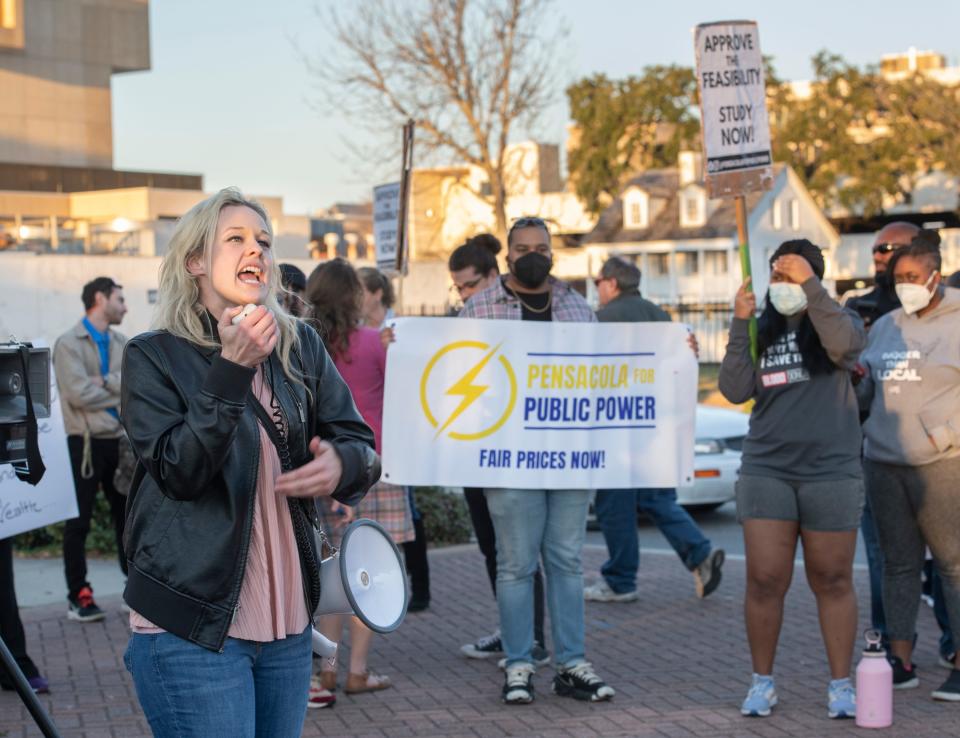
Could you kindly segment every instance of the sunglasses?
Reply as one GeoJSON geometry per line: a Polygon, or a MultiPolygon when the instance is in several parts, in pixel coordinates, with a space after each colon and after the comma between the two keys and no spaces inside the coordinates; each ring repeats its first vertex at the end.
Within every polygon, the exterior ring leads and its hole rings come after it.
{"type": "Polygon", "coordinates": [[[873,245],[872,251],[874,254],[889,253],[905,246],[907,244],[885,243],[873,245]]]}
{"type": "Polygon", "coordinates": [[[600,277],[598,277],[593,280],[595,287],[599,287],[600,283],[610,278],[600,277]]]}
{"type": "Polygon", "coordinates": [[[532,227],[543,228],[549,235],[549,229],[545,220],[538,217],[521,217],[515,221],[511,226],[508,233],[508,243],[513,232],[518,229],[532,227]]]}

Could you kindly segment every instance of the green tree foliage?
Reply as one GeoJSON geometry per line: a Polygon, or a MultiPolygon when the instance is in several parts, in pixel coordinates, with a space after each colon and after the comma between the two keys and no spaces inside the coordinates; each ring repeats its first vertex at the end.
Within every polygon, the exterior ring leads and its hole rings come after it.
{"type": "MultiPolygon", "coordinates": [[[[841,207],[867,216],[881,212],[890,200],[909,204],[918,178],[938,169],[960,174],[960,86],[947,87],[919,74],[898,79],[886,79],[873,67],[859,67],[823,50],[812,58],[813,76],[807,91],[782,83],[767,59],[767,97],[774,160],[790,164],[823,208],[841,207]]],[[[696,86],[693,69],[684,67],[647,67],[642,75],[619,82],[599,76],[584,79],[567,88],[571,115],[580,132],[580,143],[569,157],[569,168],[578,192],[592,212],[599,212],[634,173],[650,167],[673,165],[679,146],[699,148],[696,86]]]]}
{"type": "Polygon", "coordinates": [[[680,149],[696,141],[699,131],[698,112],[696,108],[696,80],[692,69],[678,66],[652,66],[645,69],[643,75],[616,82],[601,74],[584,79],[570,86],[567,91],[572,118],[578,126],[580,138],[577,147],[570,152],[568,166],[578,194],[592,212],[597,213],[615,196],[627,177],[642,169],[673,165],[680,149]]]}

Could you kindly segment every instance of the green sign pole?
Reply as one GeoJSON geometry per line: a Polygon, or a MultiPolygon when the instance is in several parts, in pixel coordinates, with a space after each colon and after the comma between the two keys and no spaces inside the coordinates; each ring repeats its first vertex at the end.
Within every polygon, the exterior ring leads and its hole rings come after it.
{"type": "MultiPolygon", "coordinates": [[[[745,195],[735,197],[735,209],[740,262],[743,281],[750,277],[751,279],[750,290],[753,291],[753,286],[747,225],[747,213],[745,195]]],[[[749,332],[751,355],[755,364],[758,359],[757,326],[756,315],[750,317],[749,332]]]]}

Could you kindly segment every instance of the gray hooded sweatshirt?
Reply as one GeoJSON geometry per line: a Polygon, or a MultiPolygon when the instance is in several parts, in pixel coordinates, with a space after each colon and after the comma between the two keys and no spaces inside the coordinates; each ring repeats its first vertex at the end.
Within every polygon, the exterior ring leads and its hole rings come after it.
{"type": "Polygon", "coordinates": [[[901,308],[885,315],[874,324],[860,362],[868,369],[868,376],[856,387],[862,408],[869,410],[869,416],[863,427],[865,439],[864,454],[869,460],[896,465],[918,466],[960,456],[960,290],[946,287],[944,297],[936,308],[922,317],[906,314],[901,308]]]}
{"type": "Polygon", "coordinates": [[[754,397],[748,434],[743,444],[741,474],[801,481],[826,481],[862,477],[860,456],[861,438],[856,397],[849,374],[866,342],[863,323],[857,314],[840,306],[831,298],[818,280],[812,277],[801,285],[808,299],[807,313],[828,356],[835,366],[835,370],[811,376],[804,365],[795,337],[802,315],[787,318],[788,330],[763,353],[756,367],[751,359],[747,320],[733,318],[727,350],[719,373],[719,390],[729,401],[740,404],[754,397]]]}

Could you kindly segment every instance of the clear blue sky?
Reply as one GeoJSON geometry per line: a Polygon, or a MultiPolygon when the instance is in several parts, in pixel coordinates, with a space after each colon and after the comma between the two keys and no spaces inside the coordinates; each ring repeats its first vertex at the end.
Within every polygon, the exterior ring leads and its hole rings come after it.
{"type": "MultiPolygon", "coordinates": [[[[150,4],[151,71],[113,76],[115,167],[204,174],[207,191],[234,183],[250,193],[283,196],[287,213],[306,213],[337,202],[370,198],[369,173],[358,174],[355,160],[343,144],[358,131],[331,100],[322,100],[295,49],[294,40],[305,50],[319,54],[331,40],[312,9],[334,6],[347,13],[353,3],[345,0],[153,0],[150,4]]],[[[639,72],[646,65],[660,63],[693,64],[691,29],[697,23],[728,18],[758,20],[763,51],[774,56],[778,74],[790,80],[810,77],[809,57],[826,47],[858,64],[877,62],[882,53],[905,51],[911,46],[945,53],[951,66],[960,64],[960,0],[889,1],[809,0],[805,3],[688,1],[664,3],[647,0],[557,0],[555,10],[565,17],[570,33],[562,56],[566,83],[598,71],[617,77],[639,72]]],[[[562,143],[567,115],[565,98],[559,89],[555,107],[539,133],[542,140],[562,143]]]]}

